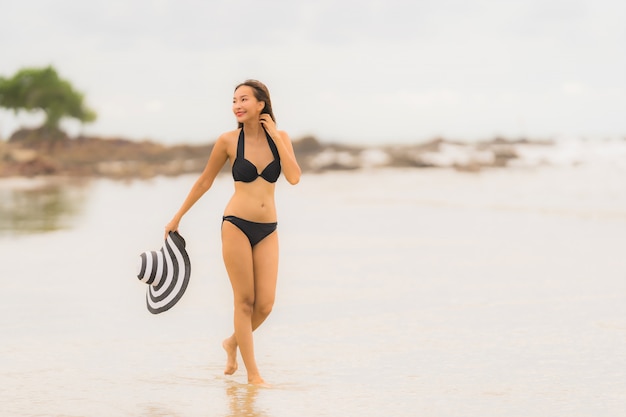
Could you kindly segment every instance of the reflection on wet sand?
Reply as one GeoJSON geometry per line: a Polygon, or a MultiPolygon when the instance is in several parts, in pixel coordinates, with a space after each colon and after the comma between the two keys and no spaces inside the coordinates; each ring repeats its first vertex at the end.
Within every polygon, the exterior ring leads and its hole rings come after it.
{"type": "Polygon", "coordinates": [[[72,182],[73,183],[47,181],[43,182],[34,181],[29,183],[13,182],[6,182],[0,185],[0,234],[12,234],[33,233],[53,231],[70,227],[77,216],[81,213],[84,202],[84,184],[72,182]]]}
{"type": "Polygon", "coordinates": [[[243,416],[258,417],[270,417],[267,413],[257,408],[256,401],[257,397],[260,391],[264,389],[248,384],[242,384],[232,381],[228,381],[226,385],[226,392],[229,399],[229,412],[228,417],[239,417],[243,416]]]}
{"type": "Polygon", "coordinates": [[[156,404],[152,405],[148,405],[141,417],[177,417],[180,415],[167,408],[156,404]]]}

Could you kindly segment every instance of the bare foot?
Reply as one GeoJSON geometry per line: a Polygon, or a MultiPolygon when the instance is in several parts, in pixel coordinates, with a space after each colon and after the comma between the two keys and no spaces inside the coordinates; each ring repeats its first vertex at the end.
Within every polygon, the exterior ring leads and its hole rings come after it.
{"type": "Polygon", "coordinates": [[[249,376],[248,379],[248,384],[253,385],[257,387],[270,388],[271,386],[270,384],[266,383],[260,375],[256,376],[249,376]]]}
{"type": "Polygon", "coordinates": [[[231,375],[235,373],[238,368],[237,359],[237,346],[233,340],[231,336],[223,341],[222,345],[227,354],[227,363],[224,372],[225,375],[231,375]]]}

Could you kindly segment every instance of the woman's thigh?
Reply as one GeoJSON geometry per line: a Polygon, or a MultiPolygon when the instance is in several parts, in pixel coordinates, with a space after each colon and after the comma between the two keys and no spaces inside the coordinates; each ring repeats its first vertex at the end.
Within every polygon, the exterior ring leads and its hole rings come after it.
{"type": "Polygon", "coordinates": [[[254,280],[256,304],[271,308],[274,302],[277,281],[279,252],[278,241],[278,233],[274,231],[255,246],[252,251],[254,280]]]}
{"type": "Polygon", "coordinates": [[[248,239],[241,230],[230,222],[225,221],[222,225],[222,251],[224,263],[232,286],[235,299],[235,302],[245,301],[253,304],[255,300],[254,293],[254,274],[252,250],[248,239]]]}

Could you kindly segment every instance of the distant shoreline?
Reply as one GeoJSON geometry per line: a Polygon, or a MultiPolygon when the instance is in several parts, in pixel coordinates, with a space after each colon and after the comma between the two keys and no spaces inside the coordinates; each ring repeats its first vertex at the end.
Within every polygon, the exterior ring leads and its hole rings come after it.
{"type": "MultiPolygon", "coordinates": [[[[173,176],[202,172],[214,143],[194,145],[166,145],[151,141],[137,141],[121,138],[106,138],[86,136],[41,141],[33,130],[25,131],[6,142],[0,142],[0,178],[47,176],[126,178],[151,178],[157,176],[173,176]]],[[[548,150],[556,145],[553,141],[497,138],[487,141],[468,143],[437,138],[424,143],[401,145],[360,146],[322,143],[316,137],[308,136],[294,140],[294,150],[304,172],[346,171],[378,167],[401,168],[450,168],[465,172],[476,172],[491,168],[502,168],[521,164],[521,150],[548,150]]]]}

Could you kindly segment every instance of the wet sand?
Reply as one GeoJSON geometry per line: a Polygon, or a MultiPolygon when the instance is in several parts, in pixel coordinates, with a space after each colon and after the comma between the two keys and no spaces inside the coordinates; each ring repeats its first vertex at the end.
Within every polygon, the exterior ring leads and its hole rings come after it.
{"type": "Polygon", "coordinates": [[[163,227],[194,181],[192,177],[126,183],[98,180],[81,190],[80,210],[74,210],[70,228],[43,233],[1,235],[0,281],[5,297],[0,306],[0,403],[4,414],[14,416],[54,415],[123,416],[420,416],[617,416],[626,410],[626,257],[626,189],[623,170],[581,167],[535,170],[500,170],[471,175],[443,170],[398,170],[307,175],[295,189],[280,181],[278,192],[281,262],[277,300],[272,316],[255,334],[257,358],[264,377],[275,386],[269,390],[247,387],[243,366],[233,377],[222,375],[225,359],[220,341],[231,332],[231,292],[220,257],[219,228],[222,210],[233,186],[228,177],[220,177],[209,194],[188,215],[181,226],[192,261],[192,280],[180,304],[156,317],[146,312],[144,287],[135,278],[138,253],[158,248],[163,227]]]}

